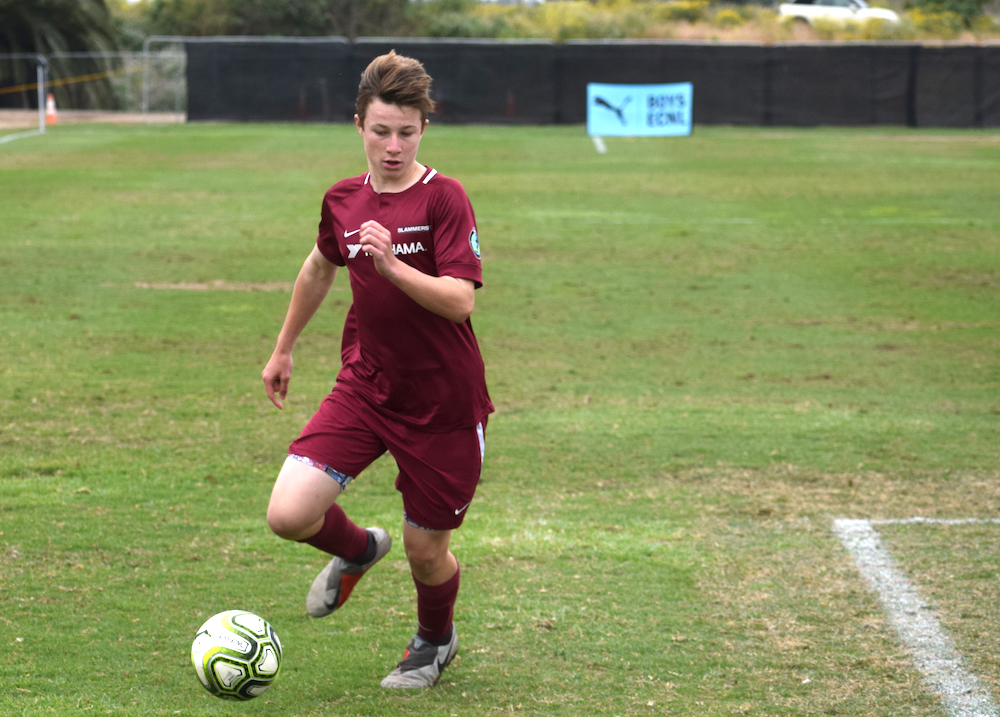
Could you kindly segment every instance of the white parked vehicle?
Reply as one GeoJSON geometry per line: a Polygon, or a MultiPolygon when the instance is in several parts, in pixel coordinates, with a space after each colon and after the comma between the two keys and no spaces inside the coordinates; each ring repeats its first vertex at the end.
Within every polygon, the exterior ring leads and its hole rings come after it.
{"type": "Polygon", "coordinates": [[[898,23],[900,19],[899,15],[892,10],[869,7],[864,0],[794,0],[794,2],[780,4],[778,9],[780,18],[789,18],[806,22],[812,24],[817,20],[828,20],[839,23],[844,24],[850,21],[862,23],[870,19],[876,19],[891,23],[898,23]]]}

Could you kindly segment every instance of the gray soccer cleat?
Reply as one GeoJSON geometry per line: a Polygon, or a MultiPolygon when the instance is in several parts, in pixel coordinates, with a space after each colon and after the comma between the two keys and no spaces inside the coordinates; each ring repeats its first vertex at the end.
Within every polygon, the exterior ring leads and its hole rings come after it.
{"type": "Polygon", "coordinates": [[[346,602],[355,586],[364,574],[389,552],[391,547],[391,537],[384,529],[377,527],[367,528],[368,533],[374,536],[376,543],[376,555],[370,562],[360,565],[345,560],[339,557],[334,557],[315,579],[306,598],[306,612],[313,617],[325,617],[341,607],[346,602]]]}
{"type": "Polygon", "coordinates": [[[397,666],[381,683],[382,688],[401,689],[426,688],[434,686],[440,678],[442,672],[451,662],[457,653],[458,645],[457,631],[453,625],[451,638],[448,643],[442,646],[436,646],[415,635],[409,643],[404,653],[403,659],[397,666]]]}

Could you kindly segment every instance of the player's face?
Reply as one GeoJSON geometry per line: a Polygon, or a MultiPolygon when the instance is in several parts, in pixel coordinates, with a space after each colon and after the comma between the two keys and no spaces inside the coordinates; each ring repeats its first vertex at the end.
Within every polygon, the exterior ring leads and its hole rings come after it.
{"type": "Polygon", "coordinates": [[[416,155],[423,132],[427,125],[427,121],[421,122],[420,109],[384,103],[376,98],[367,108],[365,122],[362,127],[359,116],[355,116],[357,129],[362,137],[370,172],[376,181],[376,188],[392,188],[402,184],[407,185],[418,178],[422,168],[416,162],[416,155]]]}

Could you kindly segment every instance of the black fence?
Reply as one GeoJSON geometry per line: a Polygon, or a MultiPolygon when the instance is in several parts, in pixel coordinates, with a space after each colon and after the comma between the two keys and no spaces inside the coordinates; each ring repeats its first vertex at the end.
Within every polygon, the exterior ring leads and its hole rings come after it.
{"type": "Polygon", "coordinates": [[[539,41],[364,39],[351,43],[340,38],[291,41],[218,38],[187,42],[188,120],[295,121],[351,121],[359,75],[372,58],[389,50],[420,59],[434,79],[435,121],[455,123],[583,123],[586,118],[586,84],[592,82],[635,84],[690,82],[694,85],[694,123],[707,124],[811,126],[816,125],[907,125],[917,127],[1000,127],[1000,45],[939,46],[893,43],[739,45],[712,43],[645,41],[574,41],[562,44],[539,41]]]}

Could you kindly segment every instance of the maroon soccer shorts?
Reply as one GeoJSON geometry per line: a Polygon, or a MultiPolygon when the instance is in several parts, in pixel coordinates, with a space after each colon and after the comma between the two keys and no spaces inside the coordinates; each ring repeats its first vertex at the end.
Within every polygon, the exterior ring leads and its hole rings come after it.
{"type": "Polygon", "coordinates": [[[411,525],[430,530],[451,530],[460,526],[472,501],[479,481],[485,448],[486,418],[475,427],[442,434],[421,432],[385,419],[363,401],[336,388],[322,403],[319,409],[289,448],[289,453],[309,458],[352,479],[388,450],[400,470],[394,486],[402,495],[405,517],[411,525]]]}

